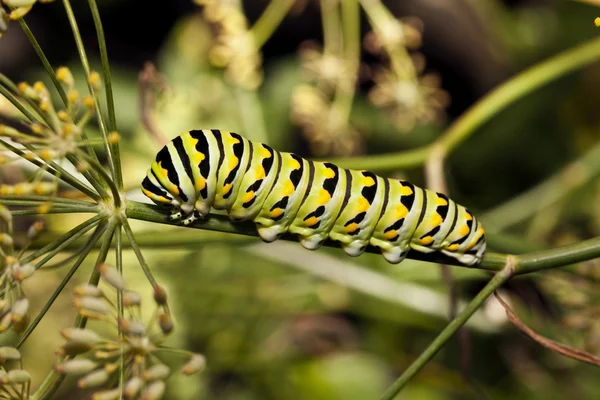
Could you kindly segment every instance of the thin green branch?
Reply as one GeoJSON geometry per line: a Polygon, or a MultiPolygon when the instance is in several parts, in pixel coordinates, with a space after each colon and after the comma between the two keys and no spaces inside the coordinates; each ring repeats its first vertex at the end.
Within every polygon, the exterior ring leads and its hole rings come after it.
{"type": "Polygon", "coordinates": [[[30,43],[36,52],[54,85],[66,107],[68,103],[68,99],[64,89],[56,77],[55,72],[34,35],[31,31],[23,18],[17,19],[17,21],[30,42],[30,43]]]}
{"type": "Polygon", "coordinates": [[[100,196],[90,188],[63,168],[54,162],[51,162],[47,164],[41,160],[36,158],[29,159],[25,157],[26,152],[12,145],[8,142],[0,138],[0,142],[3,146],[24,159],[30,162],[38,167],[42,167],[48,164],[47,172],[53,175],[86,195],[96,201],[102,200],[100,196]]]}
{"type": "Polygon", "coordinates": [[[254,43],[257,48],[261,48],[271,36],[284,18],[294,3],[294,0],[274,0],[269,2],[267,7],[249,31],[254,36],[254,43]]]}
{"type": "Polygon", "coordinates": [[[514,272],[510,259],[505,268],[495,274],[495,275],[481,291],[456,318],[449,323],[446,327],[425,350],[388,389],[385,394],[381,397],[381,400],[392,400],[413,377],[426,365],[445,344],[460,327],[464,325],[467,321],[493,292],[503,285],[507,280],[511,278],[514,272]]]}
{"type": "MultiPolygon", "coordinates": [[[[4,202],[9,201],[33,201],[41,203],[51,202],[62,205],[83,206],[95,207],[97,204],[89,201],[74,199],[53,196],[35,195],[4,195],[0,201],[4,202]]],[[[14,205],[19,205],[15,203],[14,205]]]]}
{"type": "MultiPolygon", "coordinates": [[[[114,99],[113,94],[109,60],[103,28],[99,11],[95,0],[88,0],[97,33],[99,47],[103,72],[104,84],[105,88],[108,114],[108,130],[113,131],[117,129],[115,111],[114,99]]],[[[123,189],[123,183],[122,170],[120,162],[120,155],[119,144],[118,143],[112,143],[111,146],[115,162],[116,182],[119,189],[123,189]]]]}
{"type": "MultiPolygon", "coordinates": [[[[596,38],[565,51],[545,61],[539,63],[520,73],[495,89],[484,97],[457,119],[435,143],[440,145],[445,149],[447,154],[474,133],[480,127],[487,122],[512,103],[548,83],[576,70],[580,69],[600,59],[600,38],[596,38]]],[[[416,149],[388,154],[328,160],[338,165],[350,167],[356,169],[365,169],[383,171],[413,167],[423,164],[427,159],[432,145],[416,149]]]]}
{"type": "Polygon", "coordinates": [[[58,207],[58,208],[53,207],[41,214],[39,210],[32,209],[26,210],[15,210],[10,212],[14,216],[38,215],[55,214],[62,214],[85,213],[97,213],[98,210],[87,208],[75,208],[77,207],[69,208],[62,208],[58,207]]]}
{"type": "Polygon", "coordinates": [[[84,153],[80,155],[80,156],[87,161],[94,171],[101,177],[103,181],[111,191],[113,200],[116,207],[120,207],[122,203],[120,194],[119,189],[112,178],[108,174],[102,166],[91,157],[84,153]]]}
{"type": "Polygon", "coordinates": [[[572,162],[551,177],[512,199],[496,207],[492,210],[479,217],[483,221],[488,231],[501,231],[533,215],[537,212],[556,203],[574,191],[596,178],[600,173],[600,142],[582,157],[572,162]]]}
{"type": "Polygon", "coordinates": [[[42,309],[23,334],[15,347],[20,348],[35,329],[39,323],[44,317],[56,299],[60,294],[86,258],[89,253],[106,229],[106,223],[101,223],[96,229],[96,230],[88,240],[86,246],[81,251],[77,260],[70,269],[42,309]]]}
{"type": "Polygon", "coordinates": [[[152,273],[136,241],[133,233],[129,224],[128,219],[124,217],[121,219],[124,230],[131,246],[145,275],[152,286],[154,288],[158,286],[157,282],[152,273]]]}
{"type": "MultiPolygon", "coordinates": [[[[115,240],[116,244],[115,251],[115,262],[118,273],[123,277],[123,260],[122,255],[123,249],[122,230],[122,226],[120,223],[115,230],[115,240]]],[[[122,352],[119,357],[119,388],[123,390],[125,383],[125,358],[122,352]]],[[[123,318],[124,311],[122,291],[117,291],[117,315],[119,320],[123,318]]],[[[124,338],[123,332],[119,329],[119,342],[123,342],[124,338]]]]}
{"type": "MultiPolygon", "coordinates": [[[[96,171],[94,170],[88,170],[81,172],[81,173],[94,188],[96,191],[102,198],[107,199],[109,198],[108,193],[105,191],[103,186],[96,171]]],[[[74,165],[77,165],[78,160],[74,154],[69,154],[65,157],[74,165]]],[[[99,165],[98,157],[89,156],[89,157],[96,162],[94,163],[99,165]]]]}
{"type": "Polygon", "coordinates": [[[74,13],[69,0],[63,0],[63,4],[71,27],[76,45],[80,58],[81,63],[84,70],[89,91],[94,101],[97,121],[104,140],[104,145],[108,161],[109,167],[113,181],[116,180],[115,158],[108,140],[108,132],[98,97],[89,80],[91,70],[85,49],[74,13]]]}

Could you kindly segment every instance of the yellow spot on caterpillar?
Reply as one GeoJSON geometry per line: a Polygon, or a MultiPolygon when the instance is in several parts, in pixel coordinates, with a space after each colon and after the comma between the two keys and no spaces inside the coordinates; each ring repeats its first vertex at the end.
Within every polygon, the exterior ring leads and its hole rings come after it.
{"type": "Polygon", "coordinates": [[[297,160],[292,158],[289,162],[292,169],[297,170],[301,168],[301,165],[297,160]]]}
{"type": "Polygon", "coordinates": [[[346,232],[351,233],[352,233],[359,229],[359,225],[356,223],[352,223],[345,227],[346,232]]]}
{"type": "Polygon", "coordinates": [[[375,180],[372,177],[368,176],[367,177],[363,177],[362,183],[364,184],[362,185],[369,187],[374,185],[375,184],[375,180]]]}
{"type": "Polygon", "coordinates": [[[272,156],[271,152],[266,148],[263,146],[262,145],[260,155],[265,158],[271,158],[272,156]]]}
{"type": "Polygon", "coordinates": [[[332,169],[328,167],[323,171],[323,175],[328,179],[333,178],[335,175],[335,171],[332,169]]]}
{"type": "Polygon", "coordinates": [[[228,183],[228,184],[223,185],[221,192],[224,195],[228,194],[231,190],[232,186],[233,185],[228,183]]]}
{"type": "Polygon", "coordinates": [[[441,206],[444,206],[448,204],[447,200],[441,197],[438,197],[436,201],[437,204],[441,206]]]}
{"type": "Polygon", "coordinates": [[[281,194],[283,196],[288,196],[292,194],[294,192],[295,188],[295,187],[291,180],[288,180],[285,184],[281,194]]]}
{"type": "Polygon", "coordinates": [[[403,196],[408,196],[413,194],[413,192],[411,188],[407,186],[402,186],[400,189],[400,194],[403,196]]]}
{"type": "Polygon", "coordinates": [[[232,155],[229,157],[228,164],[230,168],[229,172],[231,172],[239,163],[239,158],[234,155],[232,155]]]}
{"type": "Polygon", "coordinates": [[[426,236],[420,240],[422,245],[429,245],[433,242],[433,238],[430,236],[426,236]]]}
{"type": "Polygon", "coordinates": [[[331,196],[327,190],[321,188],[318,200],[318,205],[324,205],[328,203],[331,199],[331,196]]]}
{"type": "Polygon", "coordinates": [[[443,221],[442,217],[441,216],[439,213],[434,213],[434,214],[431,219],[431,223],[433,227],[440,225],[443,221]]]}
{"type": "Polygon", "coordinates": [[[254,191],[247,191],[243,198],[243,203],[246,203],[252,200],[255,196],[255,195],[254,191]]]}
{"type": "Polygon", "coordinates": [[[395,218],[398,220],[399,220],[405,217],[408,213],[408,209],[402,204],[398,204],[398,205],[396,208],[395,218]]]}
{"type": "Polygon", "coordinates": [[[388,240],[394,239],[397,235],[398,237],[398,232],[395,230],[391,230],[389,231],[384,233],[384,238],[388,240]]]}
{"type": "Polygon", "coordinates": [[[465,249],[465,251],[467,251],[474,247],[477,242],[484,233],[483,229],[481,228],[479,228],[477,232],[477,233],[473,239],[465,249]]]}
{"type": "Polygon", "coordinates": [[[318,222],[319,224],[319,220],[317,217],[313,216],[304,221],[305,225],[309,227],[317,224],[318,222]]]}
{"type": "Polygon", "coordinates": [[[464,216],[467,221],[472,220],[472,216],[468,213],[465,213],[464,216]]]}
{"type": "Polygon", "coordinates": [[[357,210],[359,213],[362,212],[366,211],[370,206],[370,204],[367,199],[361,196],[358,201],[358,205],[357,210]]]}
{"type": "Polygon", "coordinates": [[[460,229],[459,234],[464,237],[464,236],[468,235],[470,231],[468,226],[465,224],[466,225],[462,225],[460,229]]]}
{"type": "Polygon", "coordinates": [[[283,214],[283,210],[281,208],[277,208],[273,210],[269,213],[269,216],[274,219],[275,218],[277,218],[283,214]]]}
{"type": "Polygon", "coordinates": [[[206,181],[204,178],[200,177],[195,180],[195,188],[198,192],[202,190],[206,187],[206,181]]]}
{"type": "Polygon", "coordinates": [[[260,180],[264,178],[266,174],[264,169],[262,166],[258,166],[256,169],[256,173],[255,178],[256,180],[260,180]]]}
{"type": "Polygon", "coordinates": [[[201,163],[205,158],[205,156],[203,153],[199,152],[194,152],[193,157],[193,162],[197,165],[201,163]]]}
{"type": "Polygon", "coordinates": [[[448,252],[449,251],[455,251],[459,249],[460,245],[458,244],[453,244],[447,247],[448,252]]]}

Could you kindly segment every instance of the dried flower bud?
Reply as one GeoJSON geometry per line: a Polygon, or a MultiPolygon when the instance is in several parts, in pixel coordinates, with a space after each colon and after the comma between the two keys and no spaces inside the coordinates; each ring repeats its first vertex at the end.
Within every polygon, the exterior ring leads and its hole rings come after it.
{"type": "Polygon", "coordinates": [[[140,396],[140,400],[155,400],[160,399],[163,397],[165,390],[165,385],[164,381],[154,381],[147,386],[140,396]]]}
{"type": "Polygon", "coordinates": [[[89,373],[97,367],[97,363],[91,360],[83,358],[84,359],[75,359],[64,362],[55,366],[55,370],[59,373],[69,375],[81,375],[89,373]]]}
{"type": "Polygon", "coordinates": [[[78,91],[74,89],[70,89],[67,94],[67,98],[69,103],[73,104],[77,102],[79,99],[79,95],[78,91]]]}
{"type": "Polygon", "coordinates": [[[199,354],[193,354],[187,363],[183,367],[181,372],[186,375],[191,375],[203,370],[206,366],[206,359],[203,355],[199,354]]]}
{"type": "Polygon", "coordinates": [[[29,310],[29,300],[24,297],[19,299],[14,302],[11,308],[12,318],[12,323],[15,324],[22,322],[29,310]]]}
{"type": "Polygon", "coordinates": [[[154,299],[157,304],[161,306],[162,306],[166,305],[167,301],[167,294],[165,289],[160,285],[156,285],[154,288],[154,299]]]}
{"type": "Polygon", "coordinates": [[[5,332],[11,326],[12,322],[12,314],[11,312],[7,312],[0,320],[0,333],[5,332]]]}
{"type": "Polygon", "coordinates": [[[52,208],[53,203],[50,201],[40,204],[37,208],[37,210],[39,214],[45,214],[49,212],[52,208]]]}
{"type": "Polygon", "coordinates": [[[130,335],[142,336],[145,332],[145,325],[140,322],[132,320],[126,319],[118,319],[118,323],[119,331],[125,334],[130,335]]]}
{"type": "Polygon", "coordinates": [[[31,375],[27,371],[19,369],[15,369],[8,372],[8,379],[9,383],[16,384],[21,384],[26,383],[31,381],[31,375]]]}
{"type": "Polygon", "coordinates": [[[103,384],[109,379],[110,375],[105,369],[100,369],[89,373],[82,378],[78,380],[77,384],[79,388],[86,388],[95,387],[99,386],[103,384]]]}
{"type": "Polygon", "coordinates": [[[125,384],[123,392],[125,399],[135,399],[144,385],[144,381],[139,377],[136,376],[129,379],[125,384]]]}
{"type": "Polygon", "coordinates": [[[82,100],[83,105],[90,110],[93,110],[95,106],[93,98],[90,96],[84,96],[82,100]]]}
{"type": "Polygon", "coordinates": [[[12,275],[13,279],[20,282],[26,279],[32,275],[35,271],[35,267],[33,265],[29,264],[25,264],[23,265],[19,265],[13,268],[12,273],[12,275]]]}
{"type": "Polygon", "coordinates": [[[76,168],[78,172],[83,173],[89,170],[89,165],[87,162],[80,160],[79,160],[76,165],[76,168]]]}
{"type": "Polygon", "coordinates": [[[2,364],[7,361],[14,361],[22,359],[21,358],[21,354],[16,348],[7,346],[3,346],[1,347],[0,348],[0,363],[3,363],[2,364]]]}
{"type": "Polygon", "coordinates": [[[43,160],[46,161],[50,161],[58,157],[58,154],[56,150],[48,148],[44,148],[46,149],[42,149],[39,153],[39,157],[43,160]]]}
{"type": "Polygon", "coordinates": [[[120,273],[116,269],[112,267],[107,263],[103,262],[103,263],[98,264],[97,268],[103,280],[108,284],[120,291],[124,290],[126,285],[120,273]]]}
{"type": "Polygon", "coordinates": [[[94,393],[91,398],[93,400],[116,400],[120,398],[121,394],[121,390],[118,388],[115,389],[102,391],[94,393]]]}
{"type": "Polygon", "coordinates": [[[57,115],[58,117],[61,121],[66,122],[70,120],[69,114],[65,110],[61,110],[57,112],[57,115]]]}
{"type": "Polygon", "coordinates": [[[103,291],[97,286],[89,284],[85,284],[79,286],[75,288],[74,292],[76,296],[102,297],[103,295],[103,291]]]}
{"type": "Polygon", "coordinates": [[[36,122],[34,122],[29,125],[29,126],[32,132],[36,134],[37,135],[42,135],[44,132],[42,125],[36,122]]]}
{"type": "Polygon", "coordinates": [[[140,306],[141,302],[141,297],[137,292],[131,291],[126,291],[125,293],[124,291],[122,298],[123,306],[127,307],[136,306],[140,306]]]}
{"type": "Polygon", "coordinates": [[[102,299],[94,297],[85,296],[77,298],[73,301],[74,306],[79,310],[80,315],[96,319],[100,319],[109,314],[110,308],[108,304],[102,299]]]}
{"type": "Polygon", "coordinates": [[[8,224],[12,222],[12,215],[9,209],[3,205],[1,203],[0,205],[0,219],[1,219],[6,223],[8,224]]]}
{"type": "Polygon", "coordinates": [[[69,342],[75,344],[81,344],[87,346],[91,348],[98,343],[101,339],[99,335],[93,331],[88,329],[72,328],[67,328],[61,331],[61,335],[69,342]]]}
{"type": "MultiPolygon", "coordinates": [[[[29,240],[32,241],[36,240],[43,229],[44,229],[45,223],[43,220],[38,220],[29,227],[27,235],[29,240]]],[[[54,185],[52,185],[53,187],[54,189],[54,185]]]]}
{"type": "Polygon", "coordinates": [[[93,90],[97,92],[97,91],[101,90],[101,79],[99,74],[95,71],[91,71],[88,77],[88,82],[91,86],[93,90]]]}
{"type": "Polygon", "coordinates": [[[170,333],[171,333],[174,328],[173,320],[172,319],[170,315],[166,313],[161,313],[159,316],[159,325],[162,332],[166,335],[170,333]]]}
{"type": "Polygon", "coordinates": [[[149,381],[160,380],[164,380],[169,376],[170,372],[170,368],[164,364],[156,364],[144,371],[143,376],[144,380],[149,381]]]}
{"type": "Polygon", "coordinates": [[[72,74],[69,68],[62,66],[57,69],[56,73],[56,77],[58,81],[64,84],[69,87],[72,87],[74,84],[74,79],[72,74]]]}

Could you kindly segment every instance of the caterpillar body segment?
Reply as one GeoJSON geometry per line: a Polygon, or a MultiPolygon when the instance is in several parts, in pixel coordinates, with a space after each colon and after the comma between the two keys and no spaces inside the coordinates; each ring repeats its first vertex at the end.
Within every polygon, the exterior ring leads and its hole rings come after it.
{"type": "Polygon", "coordinates": [[[256,223],[260,237],[267,242],[274,241],[286,231],[298,235],[301,243],[307,249],[318,249],[327,238],[339,242],[347,254],[357,257],[370,245],[380,248],[385,259],[391,263],[400,263],[411,249],[425,253],[440,252],[467,265],[474,265],[480,261],[485,249],[485,237],[483,229],[471,212],[442,194],[420,188],[406,181],[383,178],[368,171],[347,170],[330,163],[306,160],[294,154],[275,151],[267,145],[250,141],[235,133],[217,130],[193,130],[175,138],[158,153],[142,183],[142,192],[155,203],[171,207],[173,211],[170,217],[188,224],[208,214],[211,208],[226,210],[233,221],[251,220],[256,223]]]}

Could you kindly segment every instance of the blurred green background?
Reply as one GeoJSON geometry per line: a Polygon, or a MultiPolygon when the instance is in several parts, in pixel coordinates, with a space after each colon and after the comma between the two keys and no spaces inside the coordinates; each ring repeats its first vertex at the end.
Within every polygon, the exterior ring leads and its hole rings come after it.
{"type": "MultiPolygon", "coordinates": [[[[388,265],[380,256],[369,254],[351,260],[338,248],[308,252],[295,243],[264,244],[255,239],[132,221],[135,230],[146,236],[196,237],[201,246],[145,247],[145,255],[158,278],[168,287],[177,325],[170,343],[206,355],[209,367],[201,376],[171,379],[167,399],[272,399],[349,400],[376,399],[448,322],[449,296],[438,265],[408,260],[397,266],[388,265]]],[[[396,17],[416,17],[424,23],[420,52],[426,59],[426,72],[436,72],[451,99],[444,122],[417,125],[407,134],[396,129],[391,118],[368,102],[369,81],[361,82],[349,120],[364,143],[360,154],[376,154],[415,148],[434,141],[453,120],[494,87],[529,66],[600,34],[592,22],[600,12],[600,2],[545,0],[456,0],[440,2],[408,0],[384,2],[396,17]]],[[[241,118],[244,105],[218,69],[208,64],[207,55],[212,36],[199,7],[187,0],[152,2],[99,0],[111,63],[125,182],[130,198],[144,201],[138,187],[159,146],[140,122],[138,75],[149,60],[163,76],[167,87],[158,97],[152,117],[168,140],[188,129],[217,128],[237,131],[252,139],[241,118]]],[[[598,142],[600,135],[600,65],[595,65],[551,83],[518,101],[485,125],[448,157],[445,167],[450,196],[479,214],[488,211],[552,175],[598,142]]],[[[497,303],[492,300],[472,318],[461,337],[455,337],[400,395],[405,399],[599,399],[598,370],[552,353],[516,332],[497,303]]],[[[503,293],[524,320],[549,337],[597,353],[600,336],[597,300],[598,263],[590,263],[565,272],[549,272],[512,280],[503,293]]],[[[290,119],[292,89],[304,81],[297,49],[307,40],[321,41],[321,22],[318,1],[299,0],[263,49],[264,80],[256,95],[263,111],[270,146],[312,158],[311,142],[290,119]]],[[[533,218],[515,225],[507,234],[533,246],[570,243],[600,234],[600,186],[595,178],[559,203],[536,211],[533,218]]],[[[78,59],[60,2],[36,6],[26,19],[54,66],[66,65],[79,75],[78,59]]],[[[61,340],[57,332],[71,321],[70,290],[86,278],[91,265],[86,265],[25,346],[26,357],[39,361],[26,366],[42,378],[54,360],[53,350],[61,340]]],[[[0,71],[16,81],[46,79],[36,56],[15,23],[0,42],[0,71]]],[[[452,267],[460,304],[472,297],[490,276],[481,271],[452,267]]],[[[99,70],[96,37],[86,3],[73,4],[93,65],[99,70]]],[[[33,277],[29,292],[38,309],[63,274],[58,270],[33,277]]],[[[125,253],[127,282],[145,294],[151,292],[131,253],[125,253]]],[[[49,217],[49,229],[59,232],[79,221],[78,216],[49,217]]],[[[268,2],[257,0],[242,2],[250,23],[256,20],[268,2]]],[[[422,167],[394,172],[424,186],[422,167]]],[[[364,51],[360,58],[366,69],[373,68],[382,60],[364,51]]],[[[65,386],[58,398],[73,399],[84,395],[65,386]]],[[[368,28],[363,14],[363,35],[368,28]]]]}

